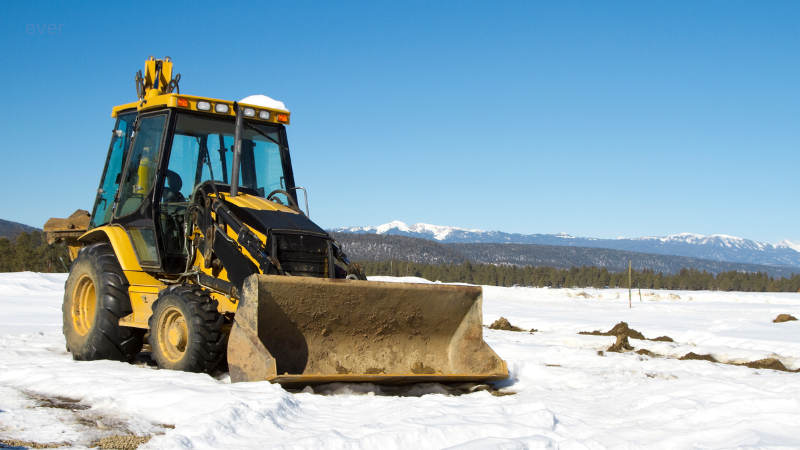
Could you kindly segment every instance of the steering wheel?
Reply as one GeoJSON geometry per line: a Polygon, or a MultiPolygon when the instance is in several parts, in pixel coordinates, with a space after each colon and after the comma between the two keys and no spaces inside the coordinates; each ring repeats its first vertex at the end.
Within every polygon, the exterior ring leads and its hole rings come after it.
{"type": "Polygon", "coordinates": [[[279,203],[279,204],[283,204],[279,198],[272,199],[277,194],[284,194],[289,201],[289,206],[296,210],[300,211],[299,207],[291,195],[287,191],[280,189],[275,189],[267,195],[266,199],[279,203]]]}

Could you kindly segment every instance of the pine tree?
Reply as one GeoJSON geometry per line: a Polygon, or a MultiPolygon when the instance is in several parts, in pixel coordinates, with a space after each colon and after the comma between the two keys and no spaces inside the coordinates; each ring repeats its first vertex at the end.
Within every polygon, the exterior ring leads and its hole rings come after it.
{"type": "Polygon", "coordinates": [[[8,239],[4,237],[0,237],[0,272],[8,272],[12,271],[13,266],[14,252],[12,244],[8,239]]]}

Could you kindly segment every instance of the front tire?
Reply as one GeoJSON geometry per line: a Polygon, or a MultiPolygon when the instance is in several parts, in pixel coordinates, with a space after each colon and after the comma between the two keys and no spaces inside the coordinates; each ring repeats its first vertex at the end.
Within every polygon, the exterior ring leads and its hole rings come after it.
{"type": "Polygon", "coordinates": [[[132,361],[142,348],[144,330],[119,326],[119,319],[133,313],[128,293],[129,285],[111,245],[107,243],[100,243],[83,248],[73,263],[65,287],[65,295],[62,309],[63,319],[63,331],[65,336],[67,349],[73,354],[73,359],[86,361],[106,359],[122,361],[132,361]]]}
{"type": "Polygon", "coordinates": [[[149,342],[152,348],[151,356],[156,362],[159,368],[199,373],[210,372],[219,364],[225,355],[226,336],[222,331],[224,317],[217,311],[217,301],[212,299],[208,293],[200,287],[191,285],[174,285],[162,291],[153,306],[153,313],[149,320],[149,342]]]}

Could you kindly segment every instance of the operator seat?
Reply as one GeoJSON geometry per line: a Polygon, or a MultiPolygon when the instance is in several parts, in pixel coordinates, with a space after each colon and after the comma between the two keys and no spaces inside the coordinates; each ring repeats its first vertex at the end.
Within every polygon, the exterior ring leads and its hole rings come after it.
{"type": "Polygon", "coordinates": [[[171,170],[167,170],[166,181],[163,191],[162,198],[162,202],[167,203],[172,203],[185,202],[186,200],[180,191],[183,185],[181,177],[175,172],[171,170]]]}

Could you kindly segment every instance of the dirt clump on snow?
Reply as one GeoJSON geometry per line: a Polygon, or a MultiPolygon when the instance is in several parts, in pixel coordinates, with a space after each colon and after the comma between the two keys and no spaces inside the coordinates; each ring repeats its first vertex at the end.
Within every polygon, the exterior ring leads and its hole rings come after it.
{"type": "Polygon", "coordinates": [[[567,294],[570,297],[590,298],[594,297],[593,296],[583,291],[577,293],[573,293],[568,291],[567,294]]]}
{"type": "Polygon", "coordinates": [[[591,331],[592,332],[582,331],[578,333],[584,335],[609,336],[625,336],[634,339],[667,342],[674,342],[674,340],[667,336],[662,336],[652,339],[647,339],[643,334],[636,330],[629,327],[629,325],[623,321],[614,326],[613,328],[606,332],[603,332],[599,330],[591,331]]]}
{"type": "Polygon", "coordinates": [[[739,364],[747,367],[755,369],[769,369],[783,371],[789,371],[782,362],[775,358],[766,358],[760,360],[739,364]]]}
{"type": "Polygon", "coordinates": [[[619,334],[615,343],[607,349],[607,352],[617,352],[621,353],[627,351],[633,350],[633,348],[630,344],[627,336],[623,334],[619,334]]]}
{"type": "Polygon", "coordinates": [[[773,321],[773,323],[780,323],[790,321],[795,321],[799,320],[795,317],[789,314],[779,314],[773,321]]]}
{"type": "Polygon", "coordinates": [[[715,358],[714,358],[710,355],[699,355],[693,352],[690,352],[685,355],[679,358],[679,360],[703,360],[713,362],[717,362],[715,358]]]}
{"type": "Polygon", "coordinates": [[[625,336],[631,338],[645,340],[644,336],[639,332],[635,330],[630,328],[627,323],[623,321],[615,325],[613,328],[606,332],[602,332],[599,330],[597,330],[590,332],[583,331],[578,334],[588,335],[607,336],[625,336]]]}
{"type": "Polygon", "coordinates": [[[70,444],[62,443],[49,443],[45,444],[33,442],[19,440],[13,439],[0,439],[0,444],[2,444],[3,448],[7,447],[14,448],[22,448],[41,449],[56,448],[68,446],[70,444]]]}
{"type": "Polygon", "coordinates": [[[603,336],[607,335],[599,330],[588,332],[590,331],[581,331],[577,334],[586,335],[592,335],[603,336]]]}
{"type": "Polygon", "coordinates": [[[645,340],[645,337],[639,332],[635,330],[630,328],[626,322],[620,322],[607,332],[607,335],[619,336],[623,335],[629,338],[645,340]]]}
{"type": "Polygon", "coordinates": [[[45,397],[31,394],[30,397],[37,401],[41,407],[49,408],[62,409],[75,412],[89,409],[89,406],[84,404],[80,404],[78,400],[71,399],[63,397],[45,397]]]}
{"type": "Polygon", "coordinates": [[[151,439],[149,437],[115,435],[100,439],[98,446],[103,449],[126,450],[135,450],[140,445],[145,443],[151,439]]]}
{"type": "Polygon", "coordinates": [[[514,392],[500,391],[494,390],[496,391],[491,391],[491,395],[497,397],[501,397],[513,395],[517,394],[514,392]]]}
{"type": "Polygon", "coordinates": [[[501,317],[490,325],[489,329],[497,330],[514,331],[519,332],[526,331],[521,328],[511,325],[509,321],[505,317],[501,317]]]}
{"type": "Polygon", "coordinates": [[[640,355],[648,356],[650,357],[654,357],[659,356],[654,353],[646,349],[641,349],[634,352],[640,355]]]}

